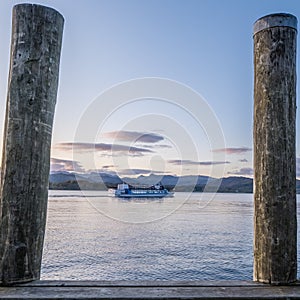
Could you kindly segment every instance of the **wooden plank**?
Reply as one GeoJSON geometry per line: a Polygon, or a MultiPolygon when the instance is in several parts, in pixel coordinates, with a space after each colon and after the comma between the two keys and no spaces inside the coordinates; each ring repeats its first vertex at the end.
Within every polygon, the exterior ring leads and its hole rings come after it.
{"type": "Polygon", "coordinates": [[[297,277],[297,240],[296,197],[296,166],[295,143],[296,93],[296,52],[297,18],[289,14],[273,14],[259,19],[254,26],[254,126],[253,130],[254,144],[254,268],[254,280],[267,283],[283,284],[295,281],[297,277]]]}
{"type": "Polygon", "coordinates": [[[39,280],[47,209],[51,138],[53,120],[57,94],[61,44],[62,44],[63,17],[56,11],[50,8],[38,5],[23,4],[14,6],[13,13],[11,51],[10,70],[9,77],[3,152],[1,184],[0,217],[1,224],[0,237],[0,283],[22,282],[35,279],[39,280]]]}
{"type": "Polygon", "coordinates": [[[0,288],[0,299],[277,299],[300,299],[300,285],[296,284],[289,286],[274,286],[250,282],[212,282],[208,284],[205,282],[189,282],[188,286],[185,282],[161,282],[155,286],[152,282],[141,282],[133,284],[132,281],[130,286],[123,285],[116,285],[112,282],[48,282],[50,281],[21,285],[17,285],[10,287],[4,287],[0,288]]]}
{"type": "Polygon", "coordinates": [[[141,287],[170,287],[193,286],[230,286],[259,286],[258,282],[250,281],[227,280],[225,281],[206,281],[202,280],[188,281],[148,281],[122,281],[124,280],[116,281],[87,281],[65,280],[43,280],[39,281],[34,281],[20,285],[20,286],[25,287],[38,287],[45,286],[49,287],[66,286],[71,287],[80,286],[89,287],[87,286],[98,287],[107,287],[105,286],[122,287],[138,286],[141,287]]]}

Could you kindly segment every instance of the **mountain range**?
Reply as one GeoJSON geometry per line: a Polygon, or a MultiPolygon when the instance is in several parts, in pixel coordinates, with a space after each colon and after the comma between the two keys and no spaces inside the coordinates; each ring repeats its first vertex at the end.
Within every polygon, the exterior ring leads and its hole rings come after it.
{"type": "MultiPolygon", "coordinates": [[[[253,179],[245,177],[235,177],[235,176],[218,179],[200,175],[183,176],[161,175],[151,174],[147,176],[141,175],[136,178],[121,178],[115,174],[100,172],[94,172],[81,174],[77,173],[63,172],[54,172],[50,174],[49,185],[49,189],[62,190],[106,190],[111,188],[115,189],[119,183],[125,182],[134,185],[146,185],[150,186],[159,182],[169,190],[182,191],[208,192],[217,190],[218,192],[229,193],[253,193],[253,179]]],[[[297,193],[300,193],[300,181],[297,179],[297,193]]]]}

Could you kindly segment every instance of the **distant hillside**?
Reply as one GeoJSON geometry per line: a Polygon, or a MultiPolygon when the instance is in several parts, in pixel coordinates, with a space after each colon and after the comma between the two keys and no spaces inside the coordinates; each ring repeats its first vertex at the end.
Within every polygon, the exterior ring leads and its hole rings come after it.
{"type": "MultiPolygon", "coordinates": [[[[96,172],[84,174],[79,174],[64,172],[55,172],[50,175],[49,189],[66,190],[106,190],[110,188],[116,188],[119,183],[126,182],[133,185],[146,185],[150,186],[156,183],[161,182],[167,189],[179,192],[182,191],[208,192],[216,190],[216,186],[219,186],[218,192],[225,193],[253,193],[253,179],[244,177],[228,177],[220,179],[211,178],[207,176],[184,176],[180,177],[168,175],[159,175],[151,174],[147,176],[142,175],[136,178],[120,178],[119,176],[106,173],[96,173],[96,172]]],[[[297,179],[297,193],[300,193],[300,181],[297,179]]]]}
{"type": "Polygon", "coordinates": [[[78,174],[66,172],[55,172],[50,174],[49,183],[49,188],[55,190],[81,190],[79,189],[88,190],[106,190],[110,188],[116,188],[118,184],[123,182],[118,176],[105,173],[97,173],[95,172],[83,174],[78,174]]]}

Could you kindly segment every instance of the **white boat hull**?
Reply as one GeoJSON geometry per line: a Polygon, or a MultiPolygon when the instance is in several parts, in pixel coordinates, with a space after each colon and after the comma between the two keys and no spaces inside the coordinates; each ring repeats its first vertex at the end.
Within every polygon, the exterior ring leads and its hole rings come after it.
{"type": "Polygon", "coordinates": [[[141,194],[135,193],[137,194],[115,194],[116,197],[123,198],[157,198],[172,197],[173,195],[173,193],[156,194],[141,194]]]}
{"type": "Polygon", "coordinates": [[[173,193],[170,192],[166,189],[132,189],[126,184],[121,184],[117,186],[119,187],[118,188],[115,193],[115,196],[121,198],[157,198],[172,197],[173,193]]]}

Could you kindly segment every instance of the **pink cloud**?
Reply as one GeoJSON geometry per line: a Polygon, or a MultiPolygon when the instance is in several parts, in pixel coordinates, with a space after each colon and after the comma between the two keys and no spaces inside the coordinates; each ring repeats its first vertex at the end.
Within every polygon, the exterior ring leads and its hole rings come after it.
{"type": "Polygon", "coordinates": [[[168,163],[176,165],[199,165],[208,166],[213,165],[226,164],[230,164],[230,162],[228,161],[198,161],[186,160],[182,160],[178,159],[180,160],[168,160],[168,163]]]}
{"type": "Polygon", "coordinates": [[[123,153],[133,155],[142,155],[146,153],[150,153],[154,152],[152,150],[139,147],[130,146],[117,144],[95,143],[77,142],[66,142],[64,143],[60,143],[55,146],[55,148],[64,151],[85,152],[93,152],[95,151],[104,152],[123,153]]]}
{"type": "Polygon", "coordinates": [[[252,176],[253,174],[253,169],[251,168],[241,168],[241,169],[229,172],[226,174],[239,175],[252,176]]]}
{"type": "Polygon", "coordinates": [[[106,138],[114,139],[120,141],[134,142],[151,143],[156,143],[160,141],[164,140],[164,137],[160,135],[153,133],[130,131],[120,130],[122,131],[115,131],[103,133],[102,136],[106,138]]]}
{"type": "Polygon", "coordinates": [[[50,171],[53,172],[63,171],[72,172],[76,171],[77,172],[82,172],[86,171],[84,169],[79,162],[71,160],[59,159],[55,158],[51,158],[50,165],[50,171]]]}
{"type": "Polygon", "coordinates": [[[231,148],[226,148],[216,149],[212,150],[212,152],[219,153],[225,153],[230,155],[233,154],[241,154],[252,151],[252,149],[247,147],[229,147],[231,148]]]}

